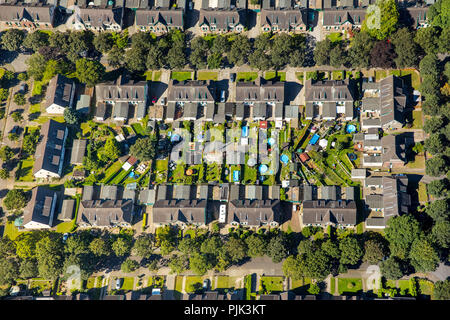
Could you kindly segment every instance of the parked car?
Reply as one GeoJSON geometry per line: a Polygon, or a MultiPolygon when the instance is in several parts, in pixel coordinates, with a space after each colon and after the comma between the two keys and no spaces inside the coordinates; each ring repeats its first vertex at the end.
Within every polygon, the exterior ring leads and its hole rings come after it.
{"type": "Polygon", "coordinates": [[[166,103],[166,97],[162,97],[164,98],[161,98],[160,103],[161,105],[165,105],[166,103]]]}
{"type": "Polygon", "coordinates": [[[231,82],[234,82],[236,78],[236,73],[232,73],[231,72],[230,77],[231,82]]]}
{"type": "Polygon", "coordinates": [[[225,90],[222,90],[221,93],[221,102],[225,102],[226,100],[226,94],[225,90]]]}
{"type": "Polygon", "coordinates": [[[25,83],[21,84],[20,87],[19,92],[23,93],[24,94],[26,93],[27,89],[27,84],[25,83]]]}
{"type": "Polygon", "coordinates": [[[193,1],[190,1],[189,4],[189,10],[193,10],[193,5],[194,5],[193,1]]]}
{"type": "Polygon", "coordinates": [[[210,281],[209,279],[205,279],[203,282],[203,288],[204,290],[208,290],[210,281]]]}
{"type": "Polygon", "coordinates": [[[116,284],[115,289],[118,290],[121,288],[122,284],[123,278],[119,278],[116,280],[116,284]]]}
{"type": "Polygon", "coordinates": [[[63,236],[63,242],[66,242],[69,236],[69,234],[68,233],[64,233],[63,236]]]}

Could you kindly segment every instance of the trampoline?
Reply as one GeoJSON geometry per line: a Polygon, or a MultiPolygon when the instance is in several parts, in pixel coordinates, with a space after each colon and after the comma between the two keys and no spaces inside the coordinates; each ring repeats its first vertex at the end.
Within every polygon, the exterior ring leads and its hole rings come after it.
{"type": "Polygon", "coordinates": [[[271,138],[268,139],[268,144],[271,146],[275,144],[275,139],[271,137],[271,138]]]}
{"type": "Polygon", "coordinates": [[[247,162],[247,164],[250,168],[251,167],[255,166],[257,162],[255,158],[249,158],[247,162]]]}
{"type": "Polygon", "coordinates": [[[356,132],[356,126],[352,124],[351,124],[347,126],[346,131],[348,133],[352,133],[356,132]]]}
{"type": "Polygon", "coordinates": [[[355,161],[357,159],[357,155],[353,153],[349,153],[348,156],[348,157],[351,161],[355,161]]]}
{"type": "Polygon", "coordinates": [[[287,155],[283,154],[280,158],[280,161],[284,163],[285,164],[287,164],[289,160],[289,157],[287,155]]]}
{"type": "Polygon", "coordinates": [[[242,131],[241,133],[242,137],[247,137],[248,135],[248,126],[244,126],[243,128],[242,126],[242,131]]]}
{"type": "Polygon", "coordinates": [[[175,134],[171,136],[170,141],[173,142],[179,142],[181,140],[181,136],[177,134],[175,134]]]}
{"type": "Polygon", "coordinates": [[[309,144],[312,145],[316,144],[320,137],[318,134],[314,134],[312,138],[310,139],[309,144]]]}
{"type": "Polygon", "coordinates": [[[240,171],[235,170],[234,172],[233,170],[233,181],[235,182],[239,182],[239,179],[240,171]]]}
{"type": "Polygon", "coordinates": [[[260,165],[259,170],[261,174],[263,174],[267,172],[268,170],[268,166],[263,164],[264,165],[260,165]]]}

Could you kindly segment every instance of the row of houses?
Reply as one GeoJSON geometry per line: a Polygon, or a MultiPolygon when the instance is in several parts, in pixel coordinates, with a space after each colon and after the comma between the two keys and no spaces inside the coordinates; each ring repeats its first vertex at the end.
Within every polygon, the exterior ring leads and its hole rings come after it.
{"type": "MultiPolygon", "coordinates": [[[[0,4],[0,25],[7,28],[44,29],[54,28],[60,23],[65,23],[67,27],[73,30],[112,31],[121,31],[132,24],[136,31],[149,31],[159,35],[164,34],[172,30],[184,30],[187,0],[173,0],[119,1],[115,4],[109,1],[78,1],[77,5],[66,8],[64,2],[58,6],[45,1],[23,1],[13,0],[0,4]]],[[[260,26],[262,32],[306,32],[317,25],[318,9],[323,10],[323,17],[321,23],[323,32],[336,32],[360,28],[365,18],[367,7],[371,1],[341,1],[339,7],[330,0],[325,0],[320,8],[310,2],[309,8],[306,1],[302,4],[298,4],[291,0],[278,1],[277,5],[274,0],[266,0],[262,2],[260,26]]],[[[203,0],[199,14],[198,27],[204,33],[226,33],[231,32],[242,33],[248,28],[249,13],[246,0],[231,1],[203,0]]],[[[428,27],[427,16],[428,6],[400,7],[400,20],[415,28],[428,27]]]]}

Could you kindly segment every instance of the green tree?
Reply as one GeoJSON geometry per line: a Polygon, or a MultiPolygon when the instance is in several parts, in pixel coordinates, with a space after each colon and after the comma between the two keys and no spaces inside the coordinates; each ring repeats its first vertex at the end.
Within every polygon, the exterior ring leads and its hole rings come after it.
{"type": "Polygon", "coordinates": [[[407,215],[398,216],[390,218],[387,223],[387,227],[385,230],[386,239],[389,241],[389,245],[391,253],[391,256],[395,256],[405,260],[408,256],[411,245],[415,239],[419,237],[420,233],[420,228],[419,223],[414,217],[409,214],[405,214],[407,215]]]}
{"type": "Polygon", "coordinates": [[[382,40],[383,41],[377,41],[374,45],[371,51],[371,59],[370,59],[372,67],[382,68],[386,69],[394,67],[394,61],[396,57],[394,50],[394,48],[390,42],[382,40]]]}
{"type": "Polygon", "coordinates": [[[214,235],[202,241],[200,248],[200,252],[210,254],[217,256],[220,252],[223,245],[223,243],[219,236],[215,235],[214,235]]]}
{"type": "Polygon", "coordinates": [[[227,36],[219,35],[217,35],[213,40],[212,42],[211,51],[213,54],[217,54],[221,56],[229,52],[231,46],[227,36]]]}
{"type": "Polygon", "coordinates": [[[416,31],[416,34],[414,40],[427,54],[437,53],[439,45],[438,43],[439,35],[440,33],[438,29],[434,27],[429,27],[427,28],[421,28],[416,31]]]}
{"type": "Polygon", "coordinates": [[[189,259],[189,263],[190,269],[199,275],[203,275],[209,270],[214,267],[214,265],[211,261],[207,254],[194,253],[189,259]]]}
{"type": "Polygon", "coordinates": [[[330,63],[330,52],[332,48],[332,44],[330,40],[327,38],[319,42],[318,41],[314,50],[314,60],[316,61],[316,65],[329,65],[330,63]]]}
{"type": "Polygon", "coordinates": [[[4,49],[10,51],[18,51],[22,45],[23,42],[25,38],[25,32],[22,30],[16,29],[12,28],[14,29],[9,29],[4,32],[1,37],[1,44],[4,49]]]}
{"type": "Polygon", "coordinates": [[[450,244],[450,222],[448,221],[442,220],[444,221],[437,221],[433,227],[432,230],[432,235],[433,239],[437,245],[443,248],[449,248],[450,244]]]}
{"type": "Polygon", "coordinates": [[[132,250],[133,254],[134,254],[142,258],[150,258],[153,252],[153,242],[151,236],[147,234],[143,234],[137,238],[133,246],[132,250]]]}
{"type": "Polygon", "coordinates": [[[338,245],[330,239],[329,239],[322,243],[321,248],[326,254],[332,258],[338,259],[340,256],[340,250],[338,245]]]}
{"type": "Polygon", "coordinates": [[[447,195],[449,183],[448,179],[444,178],[445,179],[431,181],[427,186],[427,192],[433,196],[438,198],[447,195]]]}
{"type": "Polygon", "coordinates": [[[432,154],[436,154],[444,152],[447,146],[447,142],[445,139],[444,135],[443,135],[439,133],[434,133],[436,134],[431,134],[425,141],[424,146],[425,150],[426,150],[432,154]]]}
{"type": "Polygon", "coordinates": [[[426,120],[423,128],[426,133],[430,134],[438,132],[444,125],[444,121],[443,117],[437,116],[433,117],[431,117],[427,119],[426,120]]]}
{"type": "Polygon", "coordinates": [[[132,48],[126,51],[124,57],[125,64],[128,70],[132,72],[138,73],[143,72],[146,70],[146,59],[147,55],[145,50],[139,47],[132,47],[132,48]]]}
{"type": "Polygon", "coordinates": [[[5,259],[0,259],[0,285],[12,285],[17,276],[19,269],[19,265],[16,258],[7,258],[5,259]]]}
{"type": "Polygon", "coordinates": [[[331,271],[331,263],[329,256],[325,254],[324,250],[318,249],[306,255],[305,264],[305,275],[314,279],[324,280],[330,273],[331,271]]]}
{"type": "Polygon", "coordinates": [[[286,242],[285,238],[281,235],[279,235],[271,238],[268,244],[267,249],[267,255],[271,258],[274,263],[278,263],[282,261],[283,259],[287,257],[288,253],[286,247],[286,242]]]}
{"type": "Polygon", "coordinates": [[[207,64],[209,69],[218,69],[221,67],[223,60],[223,56],[219,53],[213,53],[207,56],[207,64]]]}
{"type": "Polygon", "coordinates": [[[403,277],[403,273],[402,269],[401,264],[398,258],[392,256],[387,259],[381,262],[380,267],[380,268],[382,275],[388,279],[397,280],[403,277]]]}
{"type": "Polygon", "coordinates": [[[342,48],[340,44],[337,44],[329,53],[329,61],[330,65],[336,68],[339,68],[347,63],[347,58],[346,51],[342,48]]]}
{"type": "Polygon", "coordinates": [[[27,133],[29,134],[24,135],[22,145],[22,150],[28,154],[29,155],[31,155],[35,153],[36,147],[39,140],[40,135],[40,131],[39,130],[35,130],[31,133],[27,133]]]}
{"type": "Polygon", "coordinates": [[[201,37],[199,36],[194,38],[191,42],[191,51],[189,59],[190,59],[190,63],[197,69],[202,69],[206,67],[207,56],[209,49],[207,41],[206,41],[201,37]]]}
{"type": "Polygon", "coordinates": [[[83,58],[76,61],[76,68],[75,75],[81,83],[86,83],[89,87],[93,87],[96,84],[102,79],[105,72],[105,68],[100,62],[86,59],[87,58],[83,58]]]}
{"type": "Polygon", "coordinates": [[[361,259],[363,256],[363,251],[358,241],[358,240],[353,237],[349,236],[347,236],[339,242],[339,248],[341,252],[340,262],[343,264],[354,265],[358,263],[361,259]]]}
{"type": "Polygon", "coordinates": [[[318,283],[314,283],[310,284],[310,285],[308,289],[308,293],[315,295],[319,294],[320,292],[320,287],[316,284],[318,283]]]}
{"type": "Polygon", "coordinates": [[[6,196],[3,201],[3,205],[5,206],[7,210],[18,210],[24,208],[27,202],[27,200],[24,191],[21,189],[12,189],[10,190],[9,190],[6,196]]]}
{"type": "MultiPolygon", "coordinates": [[[[16,93],[14,96],[14,101],[17,105],[21,106],[25,104],[26,102],[26,100],[24,94],[20,93],[16,93]]],[[[10,115],[12,116],[14,121],[18,122],[19,121],[23,118],[19,112],[14,112],[10,115]]]]}
{"type": "Polygon", "coordinates": [[[373,37],[379,40],[383,40],[390,36],[394,32],[396,31],[398,25],[399,15],[398,9],[395,0],[378,0],[375,5],[380,10],[368,10],[366,17],[362,24],[362,30],[366,32],[373,37]]]}
{"type": "Polygon", "coordinates": [[[384,244],[379,241],[372,239],[367,241],[366,241],[364,245],[364,251],[363,262],[367,262],[371,264],[378,264],[387,255],[386,253],[386,249],[384,246],[384,244]]]}
{"type": "Polygon", "coordinates": [[[236,263],[242,260],[246,257],[247,257],[247,246],[244,240],[243,240],[239,238],[229,238],[224,245],[223,248],[228,258],[232,263],[236,263]]]}
{"type": "Polygon", "coordinates": [[[368,68],[370,65],[370,53],[372,49],[375,42],[373,40],[367,32],[359,31],[361,32],[356,32],[350,44],[350,47],[348,53],[349,61],[353,68],[368,68]]]}
{"type": "Polygon", "coordinates": [[[173,255],[170,259],[168,265],[172,273],[180,274],[181,273],[188,269],[189,261],[186,255],[173,255]]]}
{"type": "Polygon", "coordinates": [[[126,273],[130,273],[133,272],[139,268],[139,263],[136,261],[131,259],[127,259],[122,263],[121,268],[121,270],[126,273]]]}
{"type": "Polygon", "coordinates": [[[38,30],[33,32],[29,32],[26,36],[23,42],[23,46],[27,48],[31,49],[35,52],[36,52],[40,49],[39,48],[49,45],[49,40],[48,42],[49,35],[46,33],[38,30]]]}
{"type": "Polygon", "coordinates": [[[89,244],[89,248],[92,253],[97,256],[109,256],[111,253],[111,249],[110,245],[108,241],[102,238],[96,238],[89,244]]]}
{"type": "Polygon", "coordinates": [[[9,95],[9,90],[5,88],[0,88],[0,102],[7,100],[9,95]]]}
{"type": "Polygon", "coordinates": [[[110,139],[107,139],[104,146],[97,152],[98,156],[101,161],[105,161],[114,160],[120,157],[121,153],[120,145],[119,144],[116,139],[112,138],[108,138],[110,139]]]}
{"type": "Polygon", "coordinates": [[[36,80],[41,80],[45,71],[46,66],[47,62],[44,56],[39,53],[35,53],[29,57],[24,63],[28,66],[27,71],[30,76],[36,80]]]}
{"type": "Polygon", "coordinates": [[[16,254],[16,246],[14,242],[7,237],[5,237],[0,239],[0,257],[3,258],[4,258],[17,255],[16,254]]]}
{"type": "Polygon", "coordinates": [[[164,54],[162,50],[162,49],[157,46],[151,46],[148,52],[147,56],[146,65],[147,69],[154,70],[160,69],[164,64],[164,54]]]}
{"type": "Polygon", "coordinates": [[[450,280],[446,279],[448,280],[443,281],[439,281],[435,282],[433,289],[433,294],[434,300],[450,300],[450,280]]]}
{"type": "Polygon", "coordinates": [[[54,280],[62,273],[63,269],[63,256],[63,247],[61,239],[57,237],[53,236],[46,236],[40,240],[36,244],[36,253],[38,268],[39,275],[44,278],[54,280]]]}
{"type": "Polygon", "coordinates": [[[76,125],[79,123],[79,119],[78,114],[75,109],[69,108],[65,108],[64,113],[64,121],[68,124],[72,125],[76,125]]]}
{"type": "Polygon", "coordinates": [[[436,269],[439,264],[439,257],[431,242],[424,238],[416,238],[412,244],[409,255],[410,261],[416,272],[428,272],[436,270],[436,269]]]}
{"type": "Polygon", "coordinates": [[[401,68],[414,67],[418,65],[418,47],[414,41],[414,34],[406,28],[401,28],[394,33],[391,38],[391,41],[394,46],[396,55],[395,61],[396,67],[401,68]]]}
{"type": "Polygon", "coordinates": [[[123,48],[119,48],[115,46],[108,52],[107,57],[107,59],[108,63],[111,67],[118,68],[122,66],[124,62],[124,56],[125,52],[123,48]]]}
{"type": "Polygon", "coordinates": [[[142,161],[146,161],[150,160],[154,158],[156,153],[155,149],[156,143],[156,136],[152,135],[147,137],[138,139],[136,140],[135,144],[130,147],[130,154],[137,158],[138,160],[142,161]]]}
{"type": "Polygon", "coordinates": [[[93,44],[96,50],[104,54],[111,50],[114,44],[114,42],[112,34],[107,32],[102,32],[97,34],[93,40],[93,44]]]}
{"type": "Polygon", "coordinates": [[[131,249],[131,242],[126,239],[122,237],[118,237],[112,244],[112,249],[116,256],[120,257],[125,256],[125,255],[130,253],[131,249]]]}
{"type": "Polygon", "coordinates": [[[304,263],[299,256],[295,256],[291,255],[286,258],[283,262],[282,268],[283,272],[283,273],[286,277],[290,277],[293,280],[301,280],[304,275],[304,263]]]}
{"type": "Polygon", "coordinates": [[[229,54],[227,55],[229,62],[237,66],[240,66],[244,64],[248,61],[248,57],[251,51],[251,44],[249,40],[246,36],[242,35],[237,35],[232,42],[229,54]]]}
{"type": "Polygon", "coordinates": [[[20,262],[19,273],[20,278],[25,279],[34,278],[38,276],[38,270],[36,261],[29,259],[25,259],[20,262]]]}
{"type": "Polygon", "coordinates": [[[436,221],[440,221],[447,220],[449,216],[449,212],[450,208],[448,199],[444,199],[440,200],[436,200],[430,203],[429,204],[426,208],[426,212],[432,219],[436,221]]]}
{"type": "Polygon", "coordinates": [[[8,146],[7,145],[0,149],[0,158],[4,161],[8,161],[14,157],[14,153],[12,149],[8,146]]]}
{"type": "Polygon", "coordinates": [[[184,49],[184,45],[176,45],[178,46],[173,46],[168,50],[166,59],[167,61],[168,66],[172,69],[176,69],[183,68],[186,64],[187,63],[186,59],[186,55],[184,49]]]}
{"type": "Polygon", "coordinates": [[[442,28],[446,28],[450,27],[450,4],[448,0],[438,0],[429,8],[428,17],[428,18],[433,26],[441,27],[442,28]]]}
{"type": "Polygon", "coordinates": [[[248,256],[253,257],[259,257],[265,255],[266,252],[267,242],[262,236],[256,234],[252,234],[252,235],[245,239],[248,249],[248,253],[247,251],[248,256]]]}
{"type": "Polygon", "coordinates": [[[0,169],[0,179],[6,180],[7,179],[10,177],[9,171],[5,169],[0,169]]]}
{"type": "Polygon", "coordinates": [[[445,174],[448,170],[448,169],[445,158],[441,155],[437,155],[432,158],[427,160],[425,164],[426,168],[426,174],[432,176],[436,177],[445,174]]]}

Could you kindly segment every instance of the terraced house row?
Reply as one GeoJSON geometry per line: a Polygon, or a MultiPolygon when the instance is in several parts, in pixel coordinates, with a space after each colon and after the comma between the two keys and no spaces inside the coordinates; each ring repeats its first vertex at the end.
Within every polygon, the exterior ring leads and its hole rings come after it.
{"type": "MultiPolygon", "coordinates": [[[[188,0],[100,0],[92,1],[82,0],[74,1],[62,0],[55,2],[44,0],[21,1],[17,0],[3,0],[0,4],[0,25],[1,29],[18,28],[30,30],[57,28],[63,30],[91,30],[95,32],[112,31],[120,31],[130,27],[130,32],[146,31],[161,35],[173,30],[185,30],[188,16],[195,20],[195,25],[201,34],[218,33],[244,33],[252,28],[257,28],[262,32],[291,32],[298,33],[307,32],[318,26],[325,32],[342,32],[361,27],[369,5],[373,4],[374,0],[345,0],[341,1],[329,0],[306,1],[284,0],[263,0],[260,7],[249,9],[248,0],[202,0],[198,14],[194,14],[193,3],[188,0]],[[260,15],[259,23],[256,27],[250,21],[254,15],[260,15]],[[319,11],[322,11],[322,17],[319,21],[319,11]]],[[[400,20],[415,28],[427,27],[427,9],[435,0],[430,0],[420,7],[416,2],[399,1],[400,20]]]]}

